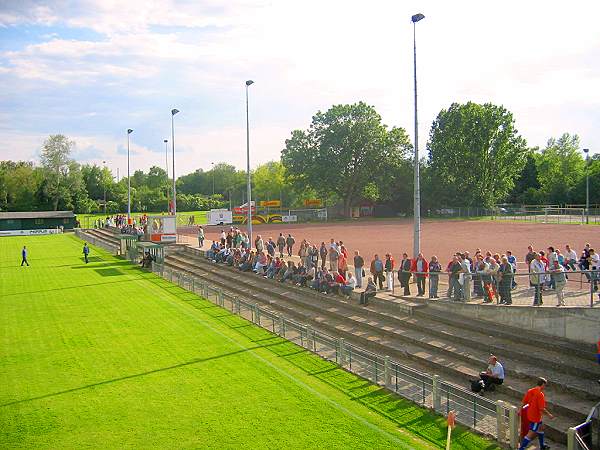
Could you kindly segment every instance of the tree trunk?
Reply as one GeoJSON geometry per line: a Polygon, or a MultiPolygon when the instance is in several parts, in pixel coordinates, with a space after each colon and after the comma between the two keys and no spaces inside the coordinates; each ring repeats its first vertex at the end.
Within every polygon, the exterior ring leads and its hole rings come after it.
{"type": "Polygon", "coordinates": [[[353,199],[349,196],[344,199],[344,210],[343,212],[345,217],[351,218],[352,214],[351,215],[352,201],[353,199]]]}

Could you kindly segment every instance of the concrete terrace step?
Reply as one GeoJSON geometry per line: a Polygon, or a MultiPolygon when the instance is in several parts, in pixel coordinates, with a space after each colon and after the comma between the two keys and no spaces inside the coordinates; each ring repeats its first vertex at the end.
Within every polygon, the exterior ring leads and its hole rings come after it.
{"type": "MultiPolygon", "coordinates": [[[[313,310],[307,314],[307,318],[313,321],[320,317],[319,323],[323,326],[332,326],[335,321],[336,330],[348,333],[347,338],[358,338],[367,336],[367,340],[361,342],[372,347],[374,342],[380,342],[381,348],[375,349],[380,352],[388,348],[395,349],[396,356],[416,358],[430,368],[441,369],[437,366],[442,366],[445,373],[449,371],[462,378],[463,386],[468,377],[476,378],[482,361],[467,355],[467,364],[460,360],[461,355],[456,351],[450,351],[446,354],[430,342],[428,347],[418,339],[431,340],[425,336],[407,336],[403,330],[404,335],[398,334],[398,330],[376,321],[362,317],[359,307],[359,316],[348,316],[348,312],[335,307],[320,309],[318,305],[305,304],[299,306],[313,310]],[[475,363],[475,369],[468,362],[475,363]],[[400,340],[403,344],[398,347],[400,340]]],[[[208,270],[212,274],[208,277],[221,283],[226,287],[233,288],[244,295],[264,303],[264,297],[255,292],[264,290],[252,283],[249,287],[241,278],[226,275],[222,267],[198,261],[200,266],[209,265],[208,270]],[[240,282],[247,286],[239,286],[240,282]]],[[[523,390],[531,386],[531,382],[511,380],[503,388],[512,393],[512,400],[520,400],[523,390]]],[[[575,415],[582,419],[593,403],[581,401],[577,410],[556,405],[556,409],[562,409],[571,416],[575,415]]],[[[177,268],[188,270],[189,262],[184,259],[175,264],[177,268]]],[[[561,404],[565,401],[573,403],[574,399],[561,395],[561,404]]],[[[288,291],[276,293],[274,288],[272,294],[277,295],[285,295],[288,291]]],[[[560,395],[549,388],[549,395],[556,396],[560,395]]],[[[203,271],[204,266],[190,272],[203,271]]],[[[262,279],[255,275],[251,275],[257,281],[262,279]]],[[[276,284],[270,280],[268,284],[276,284]]]]}
{"type": "Polygon", "coordinates": [[[420,309],[414,312],[415,316],[429,319],[449,325],[455,325],[466,330],[469,330],[492,336],[497,339],[503,339],[513,343],[522,343],[524,341],[539,348],[548,349],[550,348],[558,352],[563,352],[589,361],[595,353],[595,347],[588,344],[570,341],[565,339],[534,332],[529,330],[500,325],[486,320],[470,318],[464,315],[454,313],[450,310],[452,301],[446,302],[429,302],[428,308],[420,309]]]}
{"type": "MultiPolygon", "coordinates": [[[[380,330],[367,330],[359,323],[349,324],[347,317],[342,314],[334,315],[331,309],[310,312],[293,305],[285,305],[278,301],[268,300],[251,286],[245,285],[239,286],[239,280],[231,280],[228,276],[210,271],[205,271],[203,267],[191,268],[183,262],[167,261],[165,262],[180,270],[187,266],[186,271],[203,277],[236,296],[255,302],[269,305],[271,309],[306,323],[310,323],[318,329],[344,338],[350,342],[401,361],[411,359],[411,366],[421,369],[433,369],[437,373],[442,372],[445,379],[461,386],[465,386],[468,377],[477,378],[478,372],[447,357],[436,355],[414,345],[399,344],[396,339],[391,339],[380,330]]],[[[548,435],[554,435],[554,439],[564,440],[567,428],[574,423],[572,416],[576,414],[579,420],[585,416],[587,405],[582,405],[585,413],[566,410],[570,418],[561,418],[549,427],[548,435]]],[[[530,385],[523,382],[516,386],[503,386],[499,391],[498,395],[494,394],[494,398],[501,399],[514,403],[530,385]]],[[[562,409],[557,407],[555,412],[560,413],[562,409]]],[[[554,403],[549,401],[550,406],[554,403]]]]}
{"type": "Polygon", "coordinates": [[[88,236],[92,238],[96,239],[104,243],[105,244],[115,248],[115,249],[119,248],[119,245],[118,240],[108,238],[102,234],[95,233],[93,229],[89,230],[87,230],[82,233],[83,237],[88,236]]]}

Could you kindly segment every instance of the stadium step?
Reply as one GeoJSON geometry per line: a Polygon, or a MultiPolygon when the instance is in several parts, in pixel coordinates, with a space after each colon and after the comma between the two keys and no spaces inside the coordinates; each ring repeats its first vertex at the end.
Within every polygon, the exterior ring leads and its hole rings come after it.
{"type": "Polygon", "coordinates": [[[115,250],[119,248],[120,245],[118,240],[113,236],[108,236],[102,233],[100,233],[95,229],[89,229],[82,232],[84,236],[88,236],[99,241],[100,241],[106,245],[110,246],[115,248],[115,250]]]}
{"type": "MultiPolygon", "coordinates": [[[[401,360],[410,358],[413,366],[418,366],[443,375],[448,380],[464,387],[467,378],[476,378],[487,356],[487,349],[469,345],[473,342],[481,342],[482,336],[471,336],[472,340],[458,340],[466,346],[459,346],[451,339],[459,335],[460,327],[445,336],[447,340],[439,340],[444,326],[430,319],[422,319],[423,325],[415,316],[393,317],[388,313],[362,307],[309,290],[268,280],[251,273],[243,273],[231,268],[216,265],[186,252],[182,255],[170,255],[165,262],[178,270],[184,270],[202,277],[236,295],[270,306],[281,313],[312,324],[325,331],[334,333],[360,345],[401,360]],[[473,351],[472,347],[478,348],[479,352],[473,351]]],[[[554,407],[557,414],[564,415],[565,425],[571,426],[581,421],[594,403],[586,398],[577,398],[584,394],[571,374],[563,374],[557,371],[553,375],[557,379],[570,381],[564,392],[552,385],[547,388],[550,407],[554,407]],[[571,382],[575,384],[575,388],[570,387],[571,382]]],[[[521,363],[508,358],[505,362],[509,376],[506,383],[495,398],[517,403],[534,378],[529,371],[540,371],[545,375],[550,371],[530,364],[524,371],[521,363]]],[[[567,427],[559,427],[556,421],[555,438],[563,440],[567,427]]],[[[510,348],[511,344],[498,339],[496,345],[501,348],[510,348]]],[[[553,354],[548,359],[551,365],[557,354],[553,354]]],[[[582,362],[573,360],[577,365],[582,362]]]]}

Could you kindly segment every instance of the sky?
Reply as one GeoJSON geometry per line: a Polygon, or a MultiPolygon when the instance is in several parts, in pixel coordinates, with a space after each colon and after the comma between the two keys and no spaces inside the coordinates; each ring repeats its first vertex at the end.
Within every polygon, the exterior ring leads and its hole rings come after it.
{"type": "Polygon", "coordinates": [[[251,166],[278,159],[292,130],[308,128],[314,114],[336,104],[364,101],[374,106],[388,126],[404,127],[414,137],[413,72],[413,13],[424,13],[425,19],[416,24],[420,151],[424,153],[430,126],[439,111],[454,102],[493,102],[512,111],[520,134],[533,146],[543,147],[548,139],[566,132],[579,135],[582,147],[600,154],[600,1],[483,1],[383,0],[226,0],[100,0],[60,1],[0,0],[0,159],[37,161],[44,139],[51,134],[64,134],[76,142],[73,157],[82,163],[106,164],[116,176],[127,171],[127,128],[135,130],[130,136],[131,171],[166,165],[165,138],[171,151],[171,108],[181,110],[174,118],[177,177],[222,161],[243,169],[246,165],[245,80],[255,80],[249,91],[251,166]]]}

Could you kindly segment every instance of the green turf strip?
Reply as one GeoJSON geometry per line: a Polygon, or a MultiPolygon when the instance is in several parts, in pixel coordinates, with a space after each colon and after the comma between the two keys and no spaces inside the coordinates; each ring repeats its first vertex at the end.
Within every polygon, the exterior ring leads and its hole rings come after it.
{"type": "MultiPolygon", "coordinates": [[[[395,396],[226,311],[201,298],[94,247],[89,265],[82,263],[81,242],[73,236],[0,237],[0,448],[389,448],[426,449],[443,447],[446,431],[443,419],[395,396]],[[25,243],[30,250],[30,267],[20,267],[20,248],[25,243]]],[[[494,449],[498,446],[459,427],[453,434],[453,449],[494,449]]]]}

